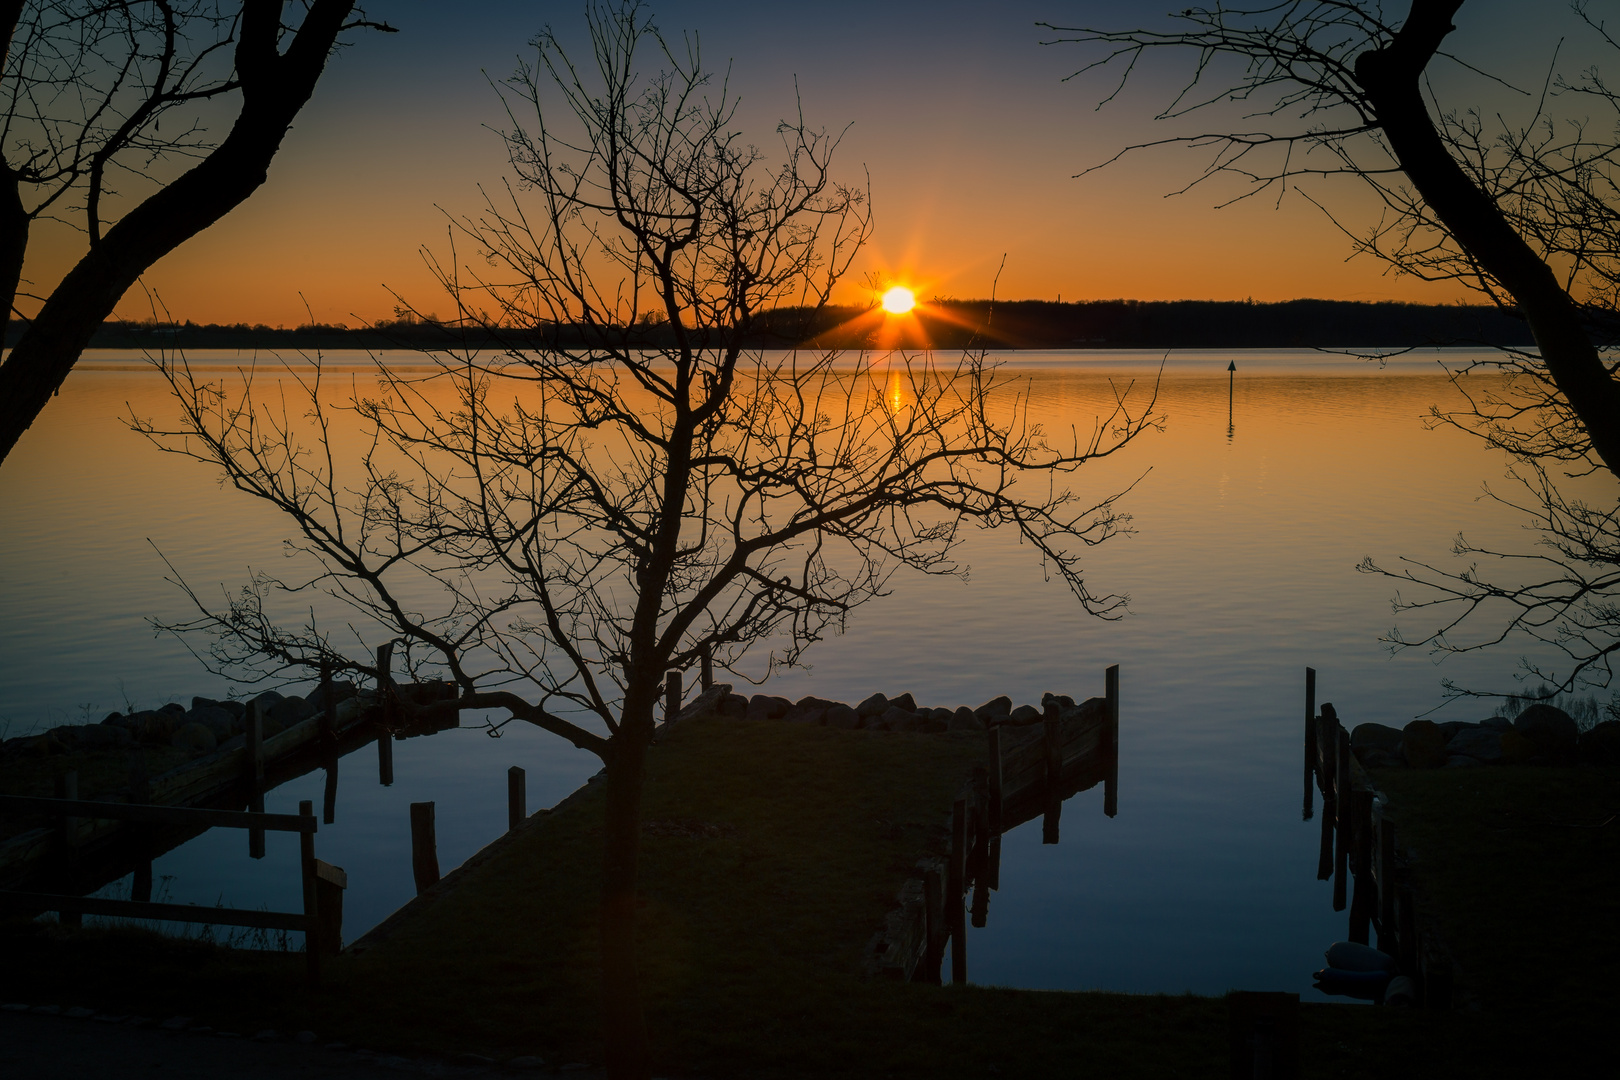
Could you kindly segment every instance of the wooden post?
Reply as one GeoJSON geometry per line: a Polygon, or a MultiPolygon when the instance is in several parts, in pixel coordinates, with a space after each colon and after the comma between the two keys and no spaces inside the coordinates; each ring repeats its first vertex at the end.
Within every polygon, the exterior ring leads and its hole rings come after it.
{"type": "Polygon", "coordinates": [[[1315,740],[1315,716],[1316,672],[1314,668],[1306,667],[1306,695],[1305,718],[1303,818],[1308,821],[1313,817],[1314,775],[1316,753],[1315,740]]]}
{"type": "Polygon", "coordinates": [[[711,649],[706,643],[702,648],[700,656],[700,685],[703,692],[709,691],[713,685],[713,671],[711,649]]]}
{"type": "Polygon", "coordinates": [[[952,984],[963,984],[967,982],[964,904],[965,885],[964,881],[967,813],[965,799],[959,797],[954,802],[952,814],[952,826],[945,896],[946,914],[951,941],[951,954],[953,970],[952,984]]]}
{"type": "Polygon", "coordinates": [[[527,818],[526,805],[526,774],[522,768],[514,765],[508,769],[508,803],[509,831],[516,829],[527,818]]]}
{"type": "Polygon", "coordinates": [[[1043,739],[1045,758],[1045,781],[1044,786],[1045,808],[1042,839],[1042,844],[1057,844],[1059,840],[1059,825],[1062,801],[1062,775],[1061,734],[1056,703],[1047,703],[1043,718],[1043,739]]]}
{"type": "Polygon", "coordinates": [[[347,878],[344,870],[316,858],[315,866],[318,930],[315,941],[320,951],[328,955],[338,955],[342,948],[343,897],[347,884],[347,878]]]}
{"type": "Polygon", "coordinates": [[[999,836],[1003,830],[1003,762],[1001,725],[992,723],[988,730],[988,741],[987,770],[989,806],[989,827],[993,835],[999,836]]]}
{"type": "Polygon", "coordinates": [[[1001,834],[997,832],[992,832],[988,843],[985,876],[985,883],[991,890],[999,890],[999,868],[1001,848],[1001,834]]]}
{"type": "MultiPolygon", "coordinates": [[[[78,818],[64,815],[57,819],[56,828],[58,845],[63,863],[71,865],[77,861],[79,839],[78,818]]],[[[55,777],[54,792],[56,798],[77,800],[78,796],[77,770],[68,770],[55,777]]],[[[75,927],[82,926],[82,914],[78,912],[58,912],[58,919],[62,925],[75,927]]]]}
{"type": "Polygon", "coordinates": [[[681,675],[679,671],[668,671],[665,677],[665,723],[673,723],[680,712],[682,695],[681,675]]]}
{"type": "Polygon", "coordinates": [[[321,685],[323,707],[320,723],[323,743],[328,743],[335,738],[337,725],[335,691],[330,662],[323,660],[321,666],[321,685]]]}
{"type": "Polygon", "coordinates": [[[1334,726],[1335,742],[1335,777],[1336,845],[1334,891],[1334,911],[1344,911],[1347,905],[1349,866],[1349,851],[1353,838],[1353,826],[1356,802],[1350,779],[1350,748],[1348,732],[1335,718],[1334,726]]]}
{"type": "MultiPolygon", "coordinates": [[[[132,823],[126,826],[138,859],[132,873],[131,899],[140,902],[151,902],[153,879],[148,833],[142,826],[132,823]]],[[[138,749],[129,754],[129,801],[134,804],[143,804],[151,802],[151,790],[144,752],[138,749]]]]}
{"type": "Polygon", "coordinates": [[[1352,793],[1353,809],[1352,849],[1354,888],[1351,904],[1350,941],[1362,944],[1368,943],[1372,911],[1376,905],[1376,890],[1371,879],[1372,829],[1371,815],[1372,795],[1371,791],[1356,791],[1352,793]]]}
{"type": "Polygon", "coordinates": [[[323,824],[331,825],[335,823],[335,807],[338,787],[339,767],[339,758],[334,749],[324,763],[325,779],[323,794],[323,824]]]}
{"type": "MultiPolygon", "coordinates": [[[[306,966],[308,979],[311,985],[318,984],[320,969],[320,933],[319,900],[317,886],[313,831],[300,832],[300,860],[304,913],[306,922],[305,937],[306,966]]],[[[299,804],[299,815],[313,820],[313,805],[311,800],[302,800],[299,804]]]]}
{"type": "MultiPolygon", "coordinates": [[[[245,779],[248,790],[247,809],[251,812],[264,813],[264,756],[263,752],[264,708],[260,698],[248,703],[246,710],[246,742],[244,764],[245,779]]],[[[256,859],[265,858],[265,834],[263,829],[248,829],[249,857],[256,859]]]]}
{"type": "MultiPolygon", "coordinates": [[[[1379,820],[1377,868],[1380,937],[1395,941],[1397,937],[1395,913],[1395,889],[1394,882],[1396,825],[1386,814],[1379,820]]],[[[1393,949],[1382,950],[1394,955],[1393,949]]]]}
{"type": "Polygon", "coordinates": [[[941,980],[944,946],[948,936],[948,928],[945,923],[945,883],[938,867],[930,865],[924,872],[925,916],[925,949],[924,980],[937,985],[941,980]]]}
{"type": "Polygon", "coordinates": [[[377,742],[378,755],[379,783],[383,786],[391,786],[394,780],[392,752],[392,731],[395,719],[395,702],[391,674],[391,663],[392,641],[379,647],[377,651],[378,694],[383,713],[382,729],[377,742]]]}
{"type": "Polygon", "coordinates": [[[988,771],[983,765],[974,767],[972,775],[973,799],[970,814],[971,845],[966,874],[973,884],[970,912],[971,924],[979,929],[986,925],[988,902],[987,868],[989,851],[988,798],[988,771]]]}
{"type": "Polygon", "coordinates": [[[1105,696],[1107,712],[1107,730],[1110,743],[1108,761],[1108,770],[1104,783],[1104,814],[1111,818],[1117,816],[1117,789],[1118,785],[1120,705],[1119,694],[1119,665],[1110,665],[1105,672],[1105,696]]]}
{"type": "Polygon", "coordinates": [[[430,801],[411,803],[409,808],[412,840],[412,863],[416,888],[418,895],[440,880],[440,876],[436,852],[436,844],[434,810],[435,804],[430,801]]]}
{"type": "Polygon", "coordinates": [[[1324,806],[1321,821],[1321,835],[1317,876],[1319,880],[1328,880],[1333,876],[1334,854],[1334,817],[1331,803],[1324,796],[1324,806]]]}

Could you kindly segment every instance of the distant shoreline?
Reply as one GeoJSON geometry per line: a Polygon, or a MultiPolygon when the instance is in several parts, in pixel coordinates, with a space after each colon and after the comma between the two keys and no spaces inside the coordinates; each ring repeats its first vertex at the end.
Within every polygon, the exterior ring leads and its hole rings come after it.
{"type": "MultiPolygon", "coordinates": [[[[1480,305],[1426,305],[1391,302],[1300,300],[1272,303],[1233,301],[1033,301],[937,300],[918,308],[914,317],[886,320],[874,308],[777,309],[761,314],[739,343],[749,348],[960,348],[980,346],[997,349],[1378,348],[1531,346],[1534,342],[1524,321],[1512,310],[1480,305]]],[[[393,322],[365,328],[313,325],[291,329],[247,324],[161,324],[108,321],[91,338],[89,349],[385,349],[404,350],[522,348],[587,345],[586,330],[563,323],[530,329],[463,327],[430,322],[393,322]]],[[[612,330],[616,343],[644,347],[672,346],[674,337],[665,324],[647,321],[612,330]]],[[[20,337],[25,324],[13,319],[4,340],[8,348],[20,337]]]]}

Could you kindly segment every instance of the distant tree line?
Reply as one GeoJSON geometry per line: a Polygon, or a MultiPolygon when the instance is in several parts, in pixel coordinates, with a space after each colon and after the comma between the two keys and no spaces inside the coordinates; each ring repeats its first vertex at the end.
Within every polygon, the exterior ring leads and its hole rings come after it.
{"type": "MultiPolygon", "coordinates": [[[[919,306],[910,317],[884,320],[880,312],[856,307],[777,308],[756,316],[749,335],[754,346],[853,348],[893,347],[956,349],[975,345],[1019,349],[1090,348],[1376,348],[1432,346],[1532,346],[1530,329],[1514,309],[1485,306],[1310,300],[1279,302],[1105,300],[1084,302],[941,300],[919,306]]],[[[316,349],[519,348],[580,343],[581,331],[563,324],[529,328],[465,327],[433,321],[399,320],[358,328],[313,323],[289,329],[258,324],[213,324],[106,321],[90,340],[90,347],[132,349],[316,349]]],[[[666,346],[671,332],[665,323],[643,320],[623,328],[625,345],[666,346]]],[[[5,339],[8,347],[20,336],[23,324],[13,319],[5,339]]]]}

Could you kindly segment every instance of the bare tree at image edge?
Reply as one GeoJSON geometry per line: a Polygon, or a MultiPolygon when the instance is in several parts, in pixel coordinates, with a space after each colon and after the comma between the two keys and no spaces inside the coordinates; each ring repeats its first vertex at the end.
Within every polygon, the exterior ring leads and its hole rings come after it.
{"type": "Polygon", "coordinates": [[[323,664],[380,681],[386,674],[348,656],[321,624],[281,625],[271,609],[306,592],[347,607],[356,644],[400,643],[411,676],[450,683],[444,700],[400,704],[408,722],[484,709],[549,730],[604,761],[606,811],[601,926],[606,1052],[611,1076],[646,1077],[651,1067],[632,942],[643,771],[666,671],[691,668],[704,654],[742,679],[761,680],[883,593],[894,571],[964,574],[953,555],[966,527],[1012,527],[1089,611],[1117,618],[1124,598],[1088,591],[1079,558],[1126,526],[1112,496],[1080,499],[1069,479],[1085,462],[1115,453],[1155,420],[1152,395],[1119,388],[1088,433],[1049,434],[1029,421],[1020,389],[977,353],[945,365],[930,357],[856,358],[744,348],[758,315],[787,302],[818,309],[871,232],[865,190],[837,185],[828,171],[837,140],[793,120],[782,124],[778,166],[736,136],[728,88],[703,73],[693,41],[672,48],[639,7],[590,8],[592,64],[576,69],[548,32],[535,41],[540,63],[508,81],[514,185],[459,231],[482,255],[475,268],[450,262],[442,276],[473,336],[525,333],[522,348],[434,353],[429,369],[377,368],[377,391],[335,411],[319,366],[287,365],[280,395],[198,381],[180,360],[164,364],[183,412],[179,424],[136,423],[161,448],[219,467],[232,485],[284,511],[298,529],[291,546],[316,568],[299,580],[260,576],[221,608],[198,601],[199,617],[172,630],[206,635],[214,668],[243,679],[305,677],[323,664]],[[362,459],[344,461],[331,433],[360,426],[362,459]],[[651,313],[669,344],[650,348],[642,331],[651,313]],[[641,76],[649,52],[663,74],[641,76]],[[531,345],[549,327],[556,344],[531,345]]]}
{"type": "Polygon", "coordinates": [[[5,458],[66,378],[93,335],[131,286],[158,260],[223,217],[265,183],[268,169],[295,117],[306,104],[342,32],[361,27],[392,32],[391,26],[366,20],[351,0],[308,0],[296,28],[285,24],[283,0],[246,0],[235,10],[214,0],[152,0],[107,4],[73,0],[0,0],[0,266],[0,294],[8,317],[20,316],[19,297],[41,303],[0,368],[0,462],[5,458]],[[67,222],[84,234],[87,249],[48,295],[29,294],[23,276],[33,225],[47,219],[67,222]],[[224,139],[212,145],[198,110],[236,94],[241,108],[224,139]],[[160,179],[165,170],[193,158],[197,163],[171,180],[160,179]],[[157,188],[120,214],[134,188],[157,188]]]}
{"type": "MultiPolygon", "coordinates": [[[[1510,350],[1452,373],[1466,406],[1433,417],[1476,434],[1511,455],[1524,498],[1500,500],[1525,512],[1540,535],[1539,550],[1528,553],[1482,549],[1459,537],[1454,554],[1471,562],[1460,571],[1409,559],[1400,571],[1385,570],[1369,559],[1360,568],[1418,587],[1416,598],[1396,597],[1396,610],[1438,615],[1437,628],[1412,638],[1394,630],[1387,640],[1396,648],[1423,646],[1445,654],[1497,647],[1526,635],[1552,647],[1563,662],[1556,672],[1525,660],[1525,674],[1547,684],[1546,694],[1611,683],[1611,658],[1620,646],[1620,526],[1615,499],[1605,494],[1596,506],[1573,494],[1578,476],[1620,475],[1620,381],[1602,351],[1612,342],[1620,288],[1616,122],[1620,99],[1593,69],[1573,81],[1554,77],[1522,94],[1534,112],[1520,127],[1442,104],[1426,79],[1436,61],[1478,70],[1444,49],[1462,0],[1413,0],[1403,22],[1387,21],[1377,5],[1321,1],[1183,10],[1167,31],[1049,28],[1100,52],[1082,71],[1123,64],[1121,84],[1150,49],[1191,50],[1198,58],[1190,80],[1159,117],[1179,121],[1213,107],[1240,106],[1245,128],[1174,136],[1121,151],[1176,142],[1203,149],[1211,156],[1186,190],[1222,176],[1239,182],[1238,198],[1281,194],[1303,179],[1343,175],[1370,185],[1385,209],[1381,221],[1366,229],[1341,224],[1355,251],[1387,261],[1397,273],[1460,283],[1523,315],[1537,350],[1510,350]],[[1477,369],[1506,376],[1478,389],[1464,377],[1477,369]],[[1243,66],[1234,78],[1220,59],[1236,58],[1243,66]]],[[[1598,44],[1612,49],[1617,43],[1580,3],[1573,9],[1598,44]]],[[[1450,693],[1475,694],[1447,681],[1450,693]]]]}

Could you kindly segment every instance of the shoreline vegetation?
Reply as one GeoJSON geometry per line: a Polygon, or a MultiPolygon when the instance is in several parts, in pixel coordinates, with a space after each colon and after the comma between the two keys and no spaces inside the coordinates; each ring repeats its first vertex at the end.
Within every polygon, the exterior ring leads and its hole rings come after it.
{"type": "MultiPolygon", "coordinates": [[[[745,346],[760,348],[1112,349],[1129,348],[1405,348],[1441,346],[1532,347],[1533,339],[1517,311],[1482,305],[1433,305],[1305,299],[1272,303],[1245,301],[1002,301],[935,299],[899,319],[883,320],[880,309],[843,306],[774,309],[762,312],[742,336],[745,346]]],[[[263,325],[106,321],[88,342],[91,349],[398,349],[529,348],[578,345],[585,340],[579,329],[561,324],[526,329],[462,325],[411,315],[365,327],[313,324],[290,328],[263,325]]],[[[674,344],[666,324],[645,318],[621,329],[624,342],[653,348],[674,344]]],[[[8,348],[20,337],[26,323],[13,318],[4,341],[8,348]]]]}
{"type": "MultiPolygon", "coordinates": [[[[1121,1078],[1220,1074],[1229,1055],[1228,1003],[1221,997],[939,986],[860,977],[860,954],[918,857],[942,846],[951,798],[984,751],[981,737],[879,732],[718,718],[678,724],[648,755],[638,933],[655,1068],[660,1075],[771,1078],[822,1076],[940,1078],[1087,1073],[1121,1078]]],[[[0,992],[6,1001],[185,1017],[215,1031],[310,1030],[356,1049],[454,1059],[469,1053],[501,1061],[596,1062],[601,1044],[595,886],[601,870],[603,784],[592,783],[484,849],[450,889],[411,905],[383,939],[331,962],[317,991],[303,990],[300,957],[158,938],[147,931],[13,923],[5,930],[0,992]]],[[[1393,796],[1440,838],[1475,820],[1464,865],[1426,859],[1434,874],[1459,873],[1461,915],[1477,919],[1477,903],[1501,897],[1480,941],[1509,977],[1477,1012],[1441,1013],[1303,1003],[1298,1016],[1303,1077],[1510,1076],[1589,1061],[1581,1034],[1609,1003],[1591,979],[1548,996],[1570,954],[1542,949],[1597,930],[1613,938],[1609,896],[1584,919],[1549,918],[1545,897],[1495,887],[1520,872],[1490,855],[1496,821],[1450,787],[1492,777],[1514,787],[1565,782],[1570,771],[1523,769],[1403,774],[1393,796]]],[[[1572,795],[1612,799],[1613,776],[1588,776],[1572,795]]],[[[1529,886],[1557,888],[1558,875],[1536,873],[1529,886]]],[[[1409,837],[1434,850],[1415,822],[1409,837]]]]}

